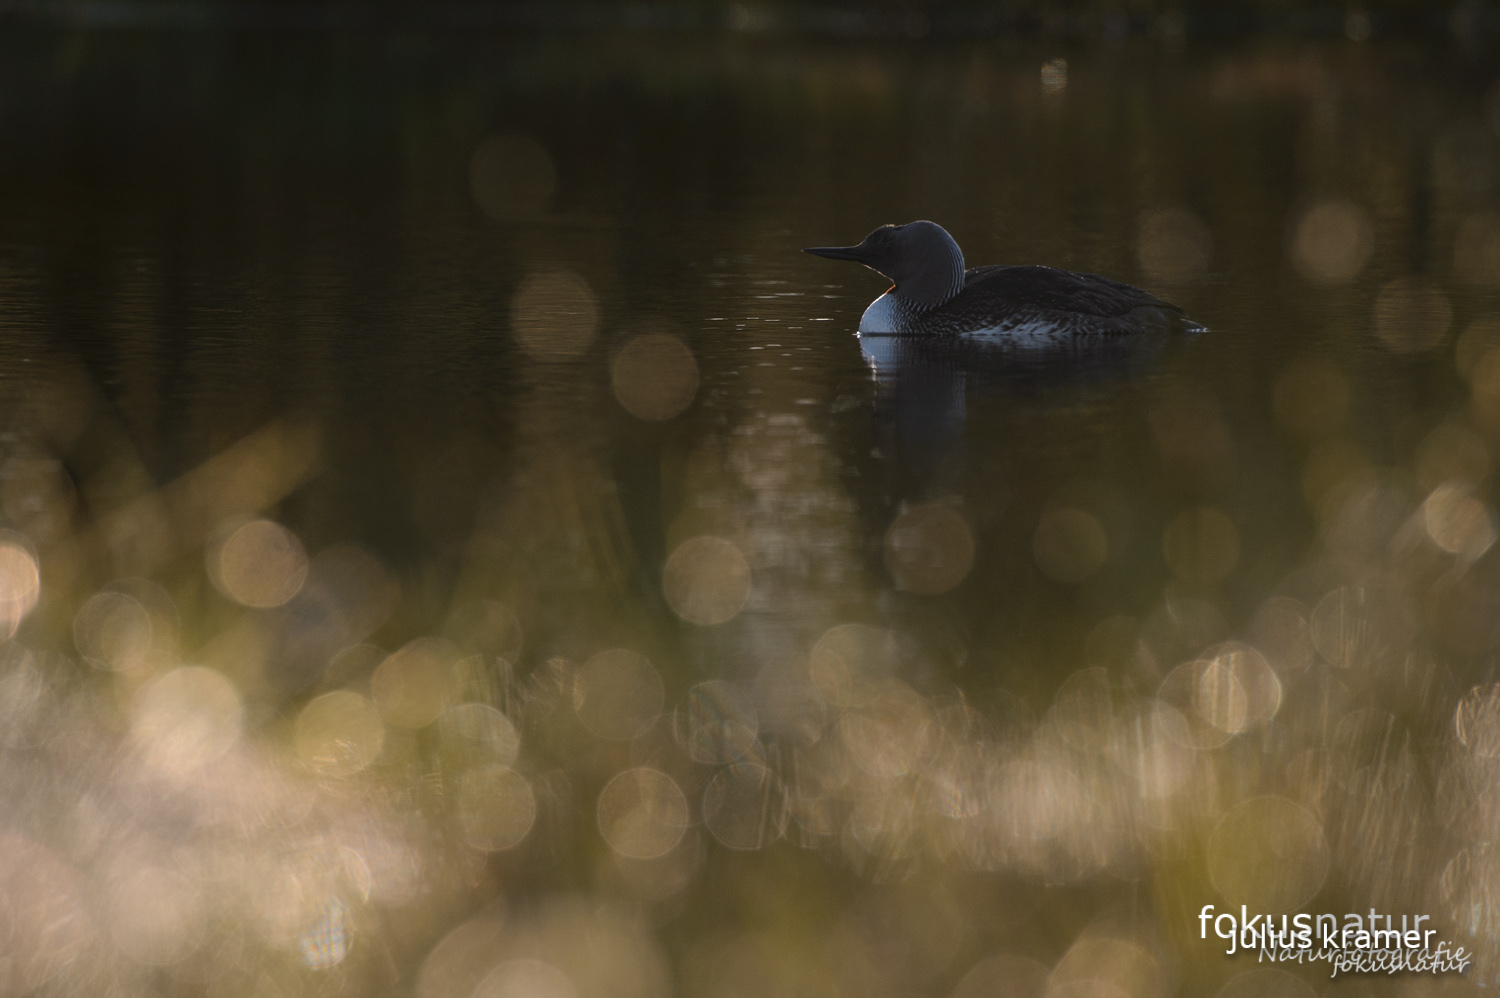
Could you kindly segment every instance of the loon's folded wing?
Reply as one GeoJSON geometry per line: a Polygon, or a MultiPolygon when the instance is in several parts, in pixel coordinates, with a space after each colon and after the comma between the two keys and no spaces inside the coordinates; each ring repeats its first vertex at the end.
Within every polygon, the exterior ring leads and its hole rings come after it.
{"type": "Polygon", "coordinates": [[[1181,314],[1180,308],[1139,288],[1096,275],[1042,266],[985,266],[966,270],[964,290],[948,304],[978,307],[982,302],[1007,304],[1014,308],[1032,308],[1109,318],[1124,316],[1136,308],[1147,307],[1164,309],[1181,314]]]}

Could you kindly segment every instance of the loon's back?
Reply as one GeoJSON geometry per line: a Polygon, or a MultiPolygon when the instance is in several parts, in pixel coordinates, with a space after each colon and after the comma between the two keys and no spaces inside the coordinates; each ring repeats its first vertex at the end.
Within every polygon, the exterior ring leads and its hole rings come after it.
{"type": "Polygon", "coordinates": [[[937,308],[912,317],[910,332],[943,335],[973,335],[1002,336],[1008,339],[1049,342],[1082,337],[1108,337],[1181,329],[1198,332],[1201,328],[1186,318],[1182,309],[1139,288],[1096,275],[1043,266],[983,266],[966,270],[963,291],[937,308]]]}

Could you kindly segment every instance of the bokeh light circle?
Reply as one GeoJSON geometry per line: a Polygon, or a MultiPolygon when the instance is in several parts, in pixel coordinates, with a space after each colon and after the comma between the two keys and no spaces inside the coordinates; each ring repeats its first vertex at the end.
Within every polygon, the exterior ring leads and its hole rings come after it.
{"type": "Polygon", "coordinates": [[[909,592],[925,595],[938,595],[949,591],[961,583],[971,570],[974,557],[974,540],[969,526],[961,514],[948,506],[936,503],[926,503],[913,506],[900,514],[888,528],[884,541],[885,563],[898,585],[909,592]]]}
{"type": "Polygon", "coordinates": [[[1495,514],[1486,503],[1473,494],[1473,488],[1466,482],[1449,482],[1440,485],[1431,492],[1422,507],[1422,522],[1430,539],[1441,550],[1473,562],[1486,552],[1496,540],[1497,530],[1495,514]]]}
{"type": "Polygon", "coordinates": [[[474,991],[471,998],[579,998],[572,982],[564,972],[549,962],[532,958],[522,958],[501,962],[489,972],[474,991]]]}
{"type": "Polygon", "coordinates": [[[438,737],[445,750],[469,763],[492,763],[508,767],[514,763],[520,751],[520,736],[511,720],[502,712],[487,704],[472,702],[453,706],[443,713],[436,723],[438,737]]]}
{"type": "Polygon", "coordinates": [[[621,772],[609,781],[599,795],[596,809],[598,826],[606,843],[619,854],[630,859],[647,860],[666,854],[680,841],[688,825],[689,810],[686,798],[674,780],[666,774],[650,767],[638,767],[621,772]]]}
{"type": "Polygon", "coordinates": [[[299,714],[296,722],[294,742],[298,756],[304,763],[321,771],[339,774],[349,774],[365,768],[378,757],[384,742],[385,728],[378,711],[368,699],[352,691],[340,690],[324,694],[310,701],[299,714]]]}
{"type": "Polygon", "coordinates": [[[1210,880],[1223,898],[1232,905],[1247,905],[1252,912],[1279,913],[1299,908],[1319,892],[1327,875],[1330,856],[1321,821],[1309,810],[1285,797],[1263,796],[1244,801],[1227,811],[1209,838],[1206,857],[1210,880]]]}
{"type": "Polygon", "coordinates": [[[596,737],[611,740],[628,740],[639,736],[651,727],[662,712],[666,695],[659,674],[645,657],[627,649],[614,649],[595,654],[578,670],[573,687],[573,704],[580,721],[596,737]]]}
{"type": "Polygon", "coordinates": [[[1382,344],[1393,353],[1406,354],[1426,351],[1436,346],[1448,332],[1452,319],[1452,309],[1446,295],[1431,282],[1418,278],[1398,278],[1382,287],[1376,298],[1374,313],[1374,332],[1382,344]]]}
{"type": "Polygon", "coordinates": [[[418,638],[387,657],[369,678],[372,698],[386,723],[398,728],[419,729],[437,719],[449,705],[453,697],[455,649],[447,642],[433,638],[418,638]]]}
{"type": "Polygon", "coordinates": [[[1040,519],[1033,537],[1032,547],[1034,559],[1043,573],[1056,581],[1067,583],[1082,582],[1097,572],[1107,559],[1109,547],[1105,530],[1093,515],[1083,510],[1063,507],[1046,510],[1040,519]]]}
{"type": "Polygon", "coordinates": [[[1278,712],[1281,703],[1282,687],[1279,679],[1261,652],[1248,645],[1232,642],[1209,651],[1201,663],[1193,693],[1193,705],[1199,715],[1215,727],[1230,734],[1238,734],[1267,722],[1278,712]]]}
{"type": "Polygon", "coordinates": [[[474,848],[492,852],[510,849],[524,840],[535,822],[537,807],[533,792],[525,777],[504,765],[488,764],[475,767],[464,774],[460,783],[457,799],[459,818],[465,841],[474,848]]]}
{"type": "Polygon", "coordinates": [[[254,520],[234,527],[223,540],[209,549],[209,577],[226,596],[247,607],[268,608],[283,605],[294,597],[301,588],[308,575],[308,558],[300,540],[286,528],[269,520],[254,520]]]}
{"type": "Polygon", "coordinates": [[[131,732],[150,763],[173,773],[189,773],[216,762],[238,742],[243,728],[243,708],[238,691],[226,677],[207,667],[188,666],[173,670],[147,683],[136,695],[132,708],[131,732]]]}
{"type": "Polygon", "coordinates": [[[0,532],[0,638],[7,638],[15,633],[24,617],[35,607],[40,597],[40,570],[36,555],[22,538],[8,532],[0,532]]]}
{"type": "Polygon", "coordinates": [[[611,366],[611,377],[614,394],[620,405],[637,418],[650,421],[663,421],[679,415],[692,401],[698,389],[699,373],[692,352],[677,336],[661,333],[649,333],[632,337],[616,355],[611,366]]]}
{"type": "Polygon", "coordinates": [[[524,278],[513,296],[511,304],[512,331],[517,342],[528,355],[539,359],[563,359],[581,354],[592,344],[598,328],[599,316],[594,294],[587,281],[572,271],[546,271],[533,273],[524,278]]]}
{"type": "Polygon", "coordinates": [[[1356,277],[1368,261],[1374,248],[1373,227],[1368,215],[1355,204],[1341,199],[1320,201],[1306,210],[1296,222],[1291,246],[1293,263],[1302,275],[1315,283],[1326,285],[1345,283],[1356,277]]]}
{"type": "Polygon", "coordinates": [[[730,621],[743,609],[751,590],[751,569],[742,552],[732,541],[712,536],[698,536],[685,541],[674,549],[663,568],[663,591],[669,605],[684,620],[702,626],[712,626],[730,621]]]}
{"type": "Polygon", "coordinates": [[[94,664],[123,672],[141,671],[149,667],[154,647],[154,624],[151,615],[141,603],[129,595],[118,591],[104,591],[91,597],[75,612],[73,629],[75,645],[83,656],[94,664]]]}

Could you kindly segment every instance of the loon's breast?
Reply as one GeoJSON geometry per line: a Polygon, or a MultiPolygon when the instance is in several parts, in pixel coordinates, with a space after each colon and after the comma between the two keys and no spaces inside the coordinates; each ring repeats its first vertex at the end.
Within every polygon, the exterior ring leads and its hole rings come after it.
{"type": "Polygon", "coordinates": [[[875,300],[865,311],[858,326],[861,333],[891,333],[915,335],[991,337],[1021,346],[1046,346],[1094,337],[1114,337],[1179,329],[1194,333],[1203,329],[1184,316],[1182,309],[1141,289],[1095,275],[1038,266],[987,266],[967,270],[963,291],[941,305],[925,310],[901,298],[895,287],[875,300]]]}
{"type": "Polygon", "coordinates": [[[907,331],[903,328],[907,323],[908,316],[897,314],[898,299],[893,289],[874,300],[863,312],[857,332],[881,334],[899,333],[907,331]]]}

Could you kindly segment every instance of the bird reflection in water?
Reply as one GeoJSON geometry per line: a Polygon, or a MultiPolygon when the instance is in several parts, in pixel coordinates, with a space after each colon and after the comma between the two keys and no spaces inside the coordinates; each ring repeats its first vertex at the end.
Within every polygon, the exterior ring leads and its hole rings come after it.
{"type": "Polygon", "coordinates": [[[965,428],[970,395],[1004,393],[1052,410],[1085,404],[1090,394],[1075,390],[1115,384],[1154,372],[1168,353],[1188,346],[1181,337],[1142,336],[1040,349],[1018,347],[992,339],[860,332],[856,337],[875,383],[876,448],[888,467],[890,492],[897,500],[922,500],[962,494],[965,468],[965,428]]]}

